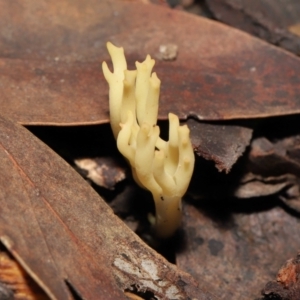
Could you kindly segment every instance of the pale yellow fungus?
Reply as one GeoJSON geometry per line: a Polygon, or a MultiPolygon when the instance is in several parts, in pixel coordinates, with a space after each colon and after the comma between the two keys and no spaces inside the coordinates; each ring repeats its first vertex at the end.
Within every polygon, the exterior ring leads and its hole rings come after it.
{"type": "Polygon", "coordinates": [[[188,187],[194,169],[194,154],[189,135],[189,128],[185,125],[180,127],[178,117],[170,112],[169,117],[169,141],[165,141],[159,137],[160,131],[157,125],[158,105],[160,89],[160,81],[155,73],[151,74],[155,61],[148,55],[143,63],[136,62],[136,70],[132,71],[128,70],[123,48],[119,48],[108,42],[107,47],[113,63],[113,73],[104,61],[102,65],[104,75],[109,85],[109,97],[110,119],[112,130],[117,142],[117,146],[122,155],[126,157],[131,166],[134,178],[139,185],[151,192],[155,202],[156,213],[154,225],[158,236],[166,238],[172,235],[180,225],[181,219],[181,199],[188,187]]]}

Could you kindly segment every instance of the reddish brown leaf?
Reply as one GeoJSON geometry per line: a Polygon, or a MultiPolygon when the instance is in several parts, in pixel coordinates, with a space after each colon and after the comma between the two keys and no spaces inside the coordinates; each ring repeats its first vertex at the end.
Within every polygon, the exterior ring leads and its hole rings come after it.
{"type": "Polygon", "coordinates": [[[0,0],[0,26],[2,30],[0,36],[0,83],[2,91],[1,108],[4,114],[23,124],[94,124],[108,121],[108,88],[101,71],[100,64],[103,60],[110,61],[104,44],[109,40],[125,49],[131,69],[135,60],[143,60],[148,53],[155,57],[159,55],[160,45],[172,44],[178,46],[178,54],[175,61],[157,61],[155,69],[162,81],[160,118],[165,118],[169,112],[177,113],[182,118],[192,115],[202,119],[214,120],[288,114],[300,112],[300,94],[299,59],[244,33],[212,21],[156,5],[118,1],[74,0],[32,2],[28,0],[7,1],[0,0]]]}
{"type": "Polygon", "coordinates": [[[151,292],[158,299],[178,299],[182,298],[213,299],[209,294],[201,291],[193,278],[178,269],[148,247],[115,216],[112,211],[87,183],[62,159],[25,129],[0,117],[0,163],[1,167],[0,180],[0,240],[25,269],[33,277],[52,299],[73,299],[64,281],[70,283],[83,299],[126,299],[124,292],[135,288],[141,291],[151,292]]]}

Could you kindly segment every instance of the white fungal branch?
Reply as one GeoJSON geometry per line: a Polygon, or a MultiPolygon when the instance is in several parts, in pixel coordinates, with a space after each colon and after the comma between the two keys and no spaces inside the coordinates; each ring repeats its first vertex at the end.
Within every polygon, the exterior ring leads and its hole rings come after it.
{"type": "Polygon", "coordinates": [[[109,96],[110,120],[113,133],[117,141],[117,146],[122,155],[127,158],[131,166],[134,178],[138,184],[151,192],[154,198],[156,210],[155,227],[158,235],[162,237],[171,236],[179,226],[181,221],[181,199],[188,187],[194,169],[194,154],[189,135],[189,128],[185,125],[180,127],[178,117],[170,112],[169,117],[169,141],[162,140],[159,136],[160,130],[157,125],[158,105],[160,89],[160,81],[155,73],[151,74],[155,61],[148,55],[142,63],[136,62],[137,70],[131,71],[127,70],[127,65],[123,50],[107,42],[107,47],[112,60],[114,72],[111,72],[105,61],[102,65],[104,75],[109,85],[109,96]]]}

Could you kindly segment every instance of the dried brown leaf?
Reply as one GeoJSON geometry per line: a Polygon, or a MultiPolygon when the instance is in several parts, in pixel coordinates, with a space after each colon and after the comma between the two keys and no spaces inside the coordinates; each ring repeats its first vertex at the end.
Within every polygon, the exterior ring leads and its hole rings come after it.
{"type": "Polygon", "coordinates": [[[155,57],[159,54],[160,45],[173,44],[178,47],[178,54],[175,61],[157,61],[155,69],[162,81],[160,118],[165,119],[170,111],[182,118],[192,115],[202,119],[216,120],[290,114],[300,112],[300,79],[299,75],[300,59],[244,33],[212,21],[182,12],[155,5],[123,1],[70,0],[33,2],[28,0],[7,1],[0,0],[0,26],[2,30],[0,36],[0,83],[2,91],[1,104],[2,113],[23,124],[53,124],[62,125],[103,123],[108,121],[108,89],[99,64],[104,60],[110,60],[104,46],[108,40],[125,48],[130,68],[136,60],[143,60],[148,53],[155,57]]]}

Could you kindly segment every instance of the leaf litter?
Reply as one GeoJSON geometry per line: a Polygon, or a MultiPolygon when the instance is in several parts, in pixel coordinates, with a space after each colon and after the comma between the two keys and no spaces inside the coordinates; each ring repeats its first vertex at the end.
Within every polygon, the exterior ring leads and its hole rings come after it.
{"type": "MultiPolygon", "coordinates": [[[[100,134],[95,136],[95,126],[83,129],[29,127],[33,132],[74,166],[74,160],[85,158],[107,162],[107,154],[117,155],[115,150],[109,153],[108,126],[107,90],[98,64],[108,58],[99,50],[110,37],[128,51],[130,64],[144,56],[146,52],[159,53],[159,46],[170,41],[179,48],[174,61],[157,61],[156,70],[163,79],[161,120],[171,110],[187,121],[192,131],[192,140],[198,155],[196,172],[188,194],[182,230],[171,241],[153,241],[146,214],[153,209],[145,194],[135,187],[126,171],[124,181],[110,180],[98,188],[95,183],[90,183],[105,199],[118,215],[148,243],[185,271],[193,275],[194,279],[164,260],[124,227],[86,182],[74,174],[67,164],[21,128],[2,118],[2,136],[6,149],[2,154],[3,169],[2,180],[1,241],[26,270],[52,298],[66,299],[74,297],[74,290],[79,297],[91,299],[138,296],[158,299],[173,295],[192,295],[200,299],[246,299],[259,297],[265,283],[273,279],[283,262],[296,255],[299,245],[297,237],[299,197],[297,116],[267,118],[299,113],[299,59],[287,53],[228,27],[207,20],[157,6],[115,1],[95,3],[91,0],[84,4],[65,0],[58,5],[53,2],[25,3],[23,12],[8,2],[1,2],[2,24],[11,24],[11,39],[5,29],[1,36],[0,83],[4,88],[1,113],[15,122],[27,125],[76,125],[99,124],[100,134]],[[89,144],[78,145],[78,130],[84,130],[95,139],[89,144]],[[119,16],[109,21],[129,25],[125,28],[118,26],[105,27],[106,17],[116,11],[119,16]],[[18,17],[7,19],[4,11],[12,11],[18,17]],[[7,158],[7,149],[15,150],[10,162],[7,158]],[[73,138],[63,134],[60,141],[59,132],[73,132],[73,138]],[[185,24],[174,29],[172,21],[185,24]],[[128,28],[133,28],[130,41],[127,34],[128,28]],[[274,123],[286,125],[274,130],[274,123]],[[81,152],[85,147],[92,149],[89,153],[81,152]],[[14,140],[7,144],[7,136],[14,140]],[[100,37],[97,44],[89,45],[100,37]],[[198,122],[198,118],[211,122],[198,122]],[[7,198],[19,201],[6,202],[7,198]],[[162,22],[167,18],[172,22],[162,22]],[[137,41],[133,47],[131,40],[137,41]],[[46,267],[40,262],[48,262],[46,267]]],[[[262,297],[276,294],[276,286],[268,285],[262,297]]],[[[287,294],[277,294],[283,299],[287,294]]],[[[285,288],[293,290],[288,284],[285,288]]]]}

